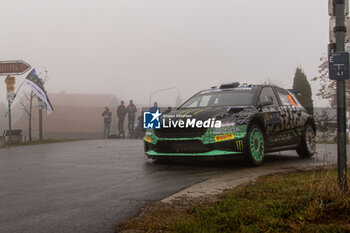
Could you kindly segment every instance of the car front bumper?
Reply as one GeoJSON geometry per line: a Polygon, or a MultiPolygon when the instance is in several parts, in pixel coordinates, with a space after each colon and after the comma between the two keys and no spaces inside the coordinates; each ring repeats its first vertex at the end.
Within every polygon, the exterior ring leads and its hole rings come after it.
{"type": "Polygon", "coordinates": [[[182,157],[206,157],[227,156],[236,155],[244,153],[244,142],[248,126],[246,125],[239,125],[241,126],[227,127],[216,129],[208,129],[202,136],[189,138],[183,137],[184,138],[178,137],[174,138],[170,137],[165,138],[157,137],[153,130],[147,131],[144,140],[145,154],[151,158],[158,158],[165,157],[163,158],[182,157]]]}

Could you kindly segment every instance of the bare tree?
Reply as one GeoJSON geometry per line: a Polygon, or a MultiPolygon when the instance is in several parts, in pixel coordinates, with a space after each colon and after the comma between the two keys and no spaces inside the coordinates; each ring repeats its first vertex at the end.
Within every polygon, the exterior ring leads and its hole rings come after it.
{"type": "Polygon", "coordinates": [[[281,82],[279,80],[270,78],[271,77],[267,77],[266,79],[262,81],[260,79],[260,83],[262,84],[271,85],[279,86],[283,86],[281,82]]]}
{"type": "Polygon", "coordinates": [[[323,142],[327,142],[327,140],[330,135],[331,131],[330,122],[335,120],[335,118],[333,115],[331,118],[331,113],[332,109],[330,108],[323,108],[321,113],[317,112],[314,114],[316,126],[317,130],[322,134],[322,138],[323,142]]]}
{"type": "Polygon", "coordinates": [[[33,100],[35,96],[34,92],[32,90],[29,94],[25,92],[24,91],[23,95],[20,99],[20,103],[24,112],[25,112],[28,118],[28,137],[29,141],[32,141],[32,114],[33,100]]]}
{"type": "MultiPolygon", "coordinates": [[[[29,141],[32,141],[32,116],[33,104],[33,100],[35,97],[36,96],[34,92],[32,91],[30,91],[30,93],[23,92],[23,96],[20,99],[20,103],[24,112],[25,112],[28,118],[28,137],[29,141]]],[[[40,79],[43,85],[48,81],[48,73],[47,68],[43,66],[45,75],[44,79],[40,79]]],[[[41,74],[43,73],[39,73],[39,77],[41,74]]],[[[38,102],[40,101],[38,97],[38,102]]]]}

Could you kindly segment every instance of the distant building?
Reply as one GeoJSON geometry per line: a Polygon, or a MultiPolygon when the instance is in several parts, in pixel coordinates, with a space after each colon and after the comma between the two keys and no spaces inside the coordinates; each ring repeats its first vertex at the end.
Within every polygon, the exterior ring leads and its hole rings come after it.
{"type": "MultiPolygon", "coordinates": [[[[44,138],[101,138],[103,134],[103,119],[101,115],[105,106],[108,106],[112,112],[112,121],[111,134],[117,134],[117,124],[116,109],[120,102],[120,100],[114,95],[84,94],[70,94],[61,92],[63,93],[55,94],[50,93],[49,97],[55,111],[51,115],[47,116],[46,111],[43,109],[43,126],[44,138]]],[[[36,98],[33,104],[32,130],[33,139],[38,138],[38,106],[36,98]]],[[[13,129],[24,129],[24,135],[28,135],[28,119],[26,114],[22,110],[22,115],[13,125],[13,129]]],[[[18,109],[22,106],[15,106],[18,113],[18,109]]]]}

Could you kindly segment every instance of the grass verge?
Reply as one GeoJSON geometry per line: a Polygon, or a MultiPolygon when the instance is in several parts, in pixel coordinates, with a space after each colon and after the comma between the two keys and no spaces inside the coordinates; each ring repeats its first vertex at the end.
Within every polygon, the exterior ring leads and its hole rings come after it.
{"type": "Polygon", "coordinates": [[[139,216],[119,225],[118,229],[127,232],[350,232],[350,195],[342,193],[337,187],[337,174],[335,170],[326,170],[328,171],[302,172],[261,177],[254,182],[237,188],[218,196],[204,199],[182,200],[170,204],[162,203],[151,203],[143,210],[139,216]]]}

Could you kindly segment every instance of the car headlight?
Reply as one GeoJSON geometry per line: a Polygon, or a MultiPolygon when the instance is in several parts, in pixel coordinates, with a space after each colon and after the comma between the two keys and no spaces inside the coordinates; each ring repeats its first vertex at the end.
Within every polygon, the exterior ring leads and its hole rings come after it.
{"type": "Polygon", "coordinates": [[[221,127],[227,127],[234,126],[237,124],[234,122],[225,122],[227,123],[223,123],[222,122],[221,127]]]}
{"type": "Polygon", "coordinates": [[[146,130],[145,135],[150,136],[153,134],[153,131],[149,130],[146,130]]]}

